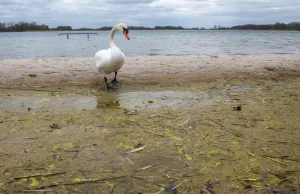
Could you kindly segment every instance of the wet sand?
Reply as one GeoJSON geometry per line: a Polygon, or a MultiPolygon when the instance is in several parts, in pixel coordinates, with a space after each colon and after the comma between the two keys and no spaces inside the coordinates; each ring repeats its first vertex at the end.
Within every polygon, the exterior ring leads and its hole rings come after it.
{"type": "Polygon", "coordinates": [[[122,84],[117,92],[107,93],[102,77],[94,68],[92,58],[75,58],[20,60],[0,60],[1,73],[0,78],[0,144],[0,169],[2,173],[0,180],[0,192],[15,193],[42,191],[49,193],[151,193],[164,192],[173,188],[179,193],[197,193],[210,187],[217,193],[271,193],[275,192],[288,193],[299,193],[300,161],[299,104],[300,88],[300,55],[217,55],[213,56],[166,56],[128,57],[123,69],[119,72],[119,80],[122,84]]]}

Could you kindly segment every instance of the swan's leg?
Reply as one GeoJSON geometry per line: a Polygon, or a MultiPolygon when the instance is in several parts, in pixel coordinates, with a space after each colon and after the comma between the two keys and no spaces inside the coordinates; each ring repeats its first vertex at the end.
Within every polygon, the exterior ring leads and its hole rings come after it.
{"type": "Polygon", "coordinates": [[[115,76],[114,79],[109,83],[113,86],[118,86],[121,84],[117,81],[116,76],[117,78],[117,72],[115,72],[115,76]]]}
{"type": "Polygon", "coordinates": [[[104,77],[105,83],[106,83],[108,92],[115,91],[118,89],[116,88],[110,87],[107,81],[107,79],[108,78],[104,77]]]}

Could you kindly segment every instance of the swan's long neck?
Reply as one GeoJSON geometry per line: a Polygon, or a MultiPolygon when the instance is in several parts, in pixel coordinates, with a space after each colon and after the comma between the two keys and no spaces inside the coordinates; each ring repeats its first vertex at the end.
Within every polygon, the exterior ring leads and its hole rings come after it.
{"type": "Polygon", "coordinates": [[[110,46],[111,48],[116,46],[114,40],[114,36],[117,31],[118,30],[114,27],[113,27],[110,33],[110,41],[109,39],[110,46]]]}

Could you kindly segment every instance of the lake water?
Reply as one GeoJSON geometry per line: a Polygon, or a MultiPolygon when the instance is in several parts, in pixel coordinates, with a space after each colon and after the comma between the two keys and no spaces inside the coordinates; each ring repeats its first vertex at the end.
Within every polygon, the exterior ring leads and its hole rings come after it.
{"type": "MultiPolygon", "coordinates": [[[[176,55],[199,54],[279,54],[300,53],[300,32],[292,31],[217,31],[210,30],[204,31],[173,31],[169,30],[159,31],[133,31],[129,32],[131,40],[126,40],[122,33],[117,33],[115,37],[115,41],[119,48],[124,52],[126,56],[149,55],[176,55]]],[[[71,35],[68,40],[66,35],[58,36],[59,32],[22,32],[0,33],[0,59],[40,58],[47,57],[93,57],[96,51],[109,48],[108,38],[109,36],[109,31],[95,31],[99,35],[91,35],[88,40],[86,35],[71,35]]]]}

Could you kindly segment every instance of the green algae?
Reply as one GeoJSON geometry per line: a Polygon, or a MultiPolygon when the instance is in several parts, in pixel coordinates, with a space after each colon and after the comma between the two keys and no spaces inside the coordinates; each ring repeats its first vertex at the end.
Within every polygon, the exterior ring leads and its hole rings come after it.
{"type": "Polygon", "coordinates": [[[39,186],[39,183],[37,179],[35,178],[30,178],[31,182],[29,185],[30,188],[31,186],[31,188],[39,186]]]}
{"type": "MultiPolygon", "coordinates": [[[[155,193],[166,186],[184,183],[178,188],[179,194],[188,191],[198,193],[207,181],[217,182],[214,188],[217,193],[245,193],[253,191],[257,188],[244,188],[248,185],[260,186],[262,192],[276,187],[284,191],[297,188],[299,173],[299,114],[300,78],[288,78],[279,81],[250,79],[222,80],[173,88],[177,93],[164,97],[171,93],[162,91],[156,93],[149,99],[143,99],[136,95],[134,99],[129,99],[127,94],[107,94],[100,91],[96,98],[98,104],[92,109],[66,107],[54,109],[45,106],[51,102],[51,94],[37,91],[23,92],[11,90],[3,90],[1,94],[2,99],[13,98],[35,99],[45,104],[44,108],[28,110],[19,109],[11,111],[0,112],[1,130],[0,139],[2,140],[1,155],[5,179],[0,179],[0,192],[19,192],[25,188],[37,189],[46,185],[56,185],[52,188],[61,193],[112,192],[123,193],[129,188],[132,192],[155,193]],[[26,178],[16,181],[7,181],[21,175],[32,174],[45,174],[49,172],[67,172],[63,176],[59,175],[26,178]],[[136,115],[126,115],[122,108],[132,108],[133,104],[144,105],[133,107],[138,110],[136,115]],[[141,142],[147,149],[136,153],[125,153],[135,148],[133,147],[141,142]],[[103,179],[105,180],[97,183],[81,183],[86,180],[103,179]],[[57,122],[61,128],[52,130],[49,126],[57,122]],[[242,111],[234,111],[233,106],[242,105],[242,111]],[[198,92],[207,93],[207,98],[202,98],[198,92]],[[190,120],[184,125],[180,126],[189,116],[190,120]],[[186,90],[196,92],[183,95],[186,90]],[[145,170],[137,170],[146,166],[152,166],[145,170]],[[53,154],[60,155],[59,159],[54,159],[53,154]],[[113,180],[118,176],[125,176],[124,178],[113,180]],[[64,185],[60,183],[74,183],[74,185],[64,185]]],[[[77,94],[94,95],[91,88],[82,88],[78,86],[61,86],[62,92],[53,95],[62,103],[66,99],[76,99],[77,94]]],[[[151,94],[151,85],[147,92],[140,95],[151,94]]],[[[171,90],[162,86],[161,90],[171,90]]]]}
{"type": "Polygon", "coordinates": [[[30,77],[36,78],[38,76],[35,74],[28,74],[29,78],[30,77]]]}

